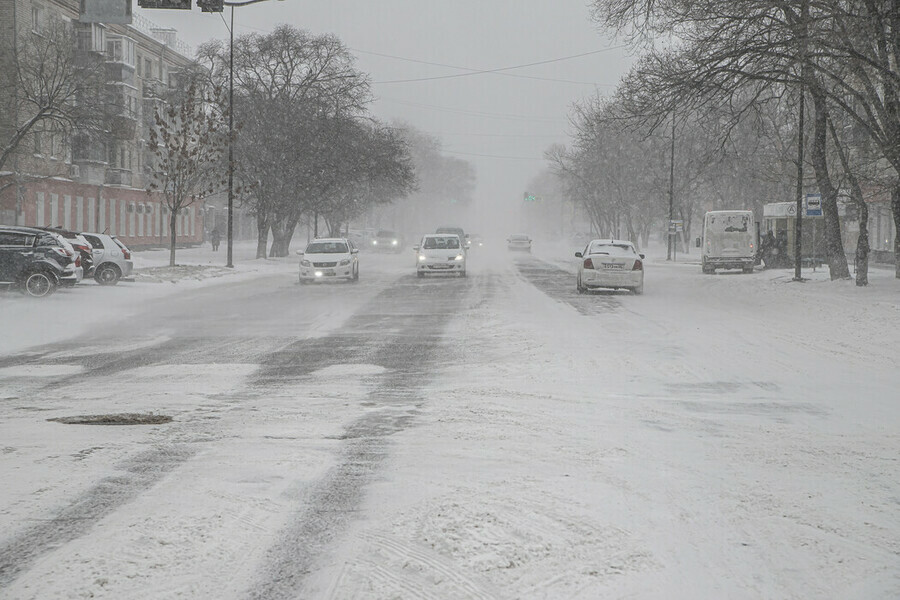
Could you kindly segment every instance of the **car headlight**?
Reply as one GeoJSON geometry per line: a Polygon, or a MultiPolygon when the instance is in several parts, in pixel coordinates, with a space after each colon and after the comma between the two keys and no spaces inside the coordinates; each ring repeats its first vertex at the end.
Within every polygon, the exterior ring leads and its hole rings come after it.
{"type": "Polygon", "coordinates": [[[392,240],[392,245],[398,245],[398,240],[392,240]]]}
{"type": "Polygon", "coordinates": [[[419,261],[423,261],[427,260],[427,257],[425,255],[421,255],[421,253],[418,258],[419,261]]]}
{"type": "Polygon", "coordinates": [[[309,267],[311,266],[311,262],[305,259],[300,261],[300,266],[305,267],[309,267]]]}
{"type": "Polygon", "coordinates": [[[377,240],[373,240],[372,243],[374,245],[378,245],[378,241],[377,240]]]}
{"type": "Polygon", "coordinates": [[[339,262],[340,266],[346,266],[350,264],[350,259],[344,259],[339,262]]]}
{"type": "Polygon", "coordinates": [[[464,257],[462,254],[458,254],[455,258],[456,261],[460,261],[464,259],[464,257]]]}

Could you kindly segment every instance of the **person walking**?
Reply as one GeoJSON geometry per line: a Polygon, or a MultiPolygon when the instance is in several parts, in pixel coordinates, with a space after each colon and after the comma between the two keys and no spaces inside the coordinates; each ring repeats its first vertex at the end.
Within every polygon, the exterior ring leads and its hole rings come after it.
{"type": "Polygon", "coordinates": [[[213,251],[217,251],[221,240],[221,235],[218,229],[214,228],[211,234],[210,238],[213,251]]]}

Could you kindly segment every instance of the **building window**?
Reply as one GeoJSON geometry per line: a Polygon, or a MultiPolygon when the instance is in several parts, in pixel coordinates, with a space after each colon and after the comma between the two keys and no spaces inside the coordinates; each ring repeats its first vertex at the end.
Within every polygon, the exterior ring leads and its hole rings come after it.
{"type": "Polygon", "coordinates": [[[144,77],[148,79],[152,78],[152,61],[149,59],[145,59],[145,62],[144,77]]]}
{"type": "Polygon", "coordinates": [[[32,20],[32,31],[35,33],[40,33],[42,26],[42,9],[36,6],[32,6],[31,10],[32,20]]]}
{"type": "Polygon", "coordinates": [[[119,62],[131,66],[135,66],[135,45],[133,40],[129,38],[120,36],[107,36],[106,49],[107,53],[106,60],[110,62],[119,62]]]}
{"type": "Polygon", "coordinates": [[[41,136],[42,132],[39,130],[35,130],[33,135],[34,143],[34,154],[41,154],[42,150],[41,141],[41,136]]]}

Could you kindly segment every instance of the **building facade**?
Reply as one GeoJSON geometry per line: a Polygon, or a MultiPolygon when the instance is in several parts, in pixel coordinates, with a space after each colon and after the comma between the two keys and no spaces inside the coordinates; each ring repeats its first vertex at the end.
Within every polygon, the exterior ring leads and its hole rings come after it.
{"type": "MultiPolygon", "coordinates": [[[[135,14],[131,25],[79,23],[79,0],[0,0],[0,40],[6,53],[20,36],[37,36],[54,24],[63,23],[73,27],[77,51],[101,58],[105,68],[105,94],[113,109],[108,130],[102,138],[66,134],[49,128],[36,128],[19,146],[0,176],[0,224],[59,226],[77,230],[107,232],[136,247],[168,244],[170,218],[160,192],[147,193],[150,171],[149,130],[169,88],[178,85],[178,77],[192,64],[192,50],[178,38],[176,30],[157,26],[141,14],[135,14]]],[[[179,243],[198,243],[204,240],[204,205],[196,204],[179,213],[176,229],[179,243]]]]}

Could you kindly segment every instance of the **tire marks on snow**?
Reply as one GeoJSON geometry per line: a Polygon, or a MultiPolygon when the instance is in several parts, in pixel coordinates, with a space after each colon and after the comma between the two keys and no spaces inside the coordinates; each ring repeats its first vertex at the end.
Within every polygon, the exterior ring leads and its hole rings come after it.
{"type": "Polygon", "coordinates": [[[520,274],[529,282],[551,298],[569,305],[583,315],[609,314],[617,311],[622,307],[618,297],[622,292],[615,291],[590,291],[580,295],[576,289],[575,275],[551,264],[532,257],[523,257],[514,261],[520,274]]]}

